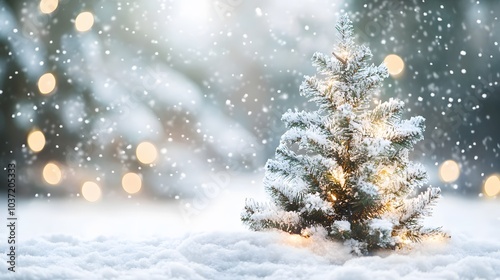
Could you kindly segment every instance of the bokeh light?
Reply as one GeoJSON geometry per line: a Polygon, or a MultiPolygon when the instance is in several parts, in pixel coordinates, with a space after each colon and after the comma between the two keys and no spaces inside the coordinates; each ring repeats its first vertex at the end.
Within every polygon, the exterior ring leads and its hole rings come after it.
{"type": "Polygon", "coordinates": [[[485,194],[490,197],[492,197],[498,195],[500,192],[500,177],[498,174],[494,174],[494,175],[489,176],[484,183],[483,189],[485,194]]]}
{"type": "Polygon", "coordinates": [[[37,152],[41,151],[44,147],[46,143],[46,140],[44,134],[39,130],[34,130],[28,134],[27,140],[28,146],[33,152],[37,152]]]}
{"type": "Polygon", "coordinates": [[[284,243],[290,246],[297,247],[305,247],[311,245],[312,239],[304,237],[311,235],[307,231],[303,231],[302,234],[290,234],[286,236],[284,236],[284,243]]]}
{"type": "Polygon", "coordinates": [[[41,12],[45,14],[49,14],[53,12],[57,9],[59,0],[41,0],[40,3],[39,7],[41,12]]]}
{"type": "Polygon", "coordinates": [[[142,142],[137,146],[136,153],[137,158],[141,163],[145,164],[149,164],[152,163],[156,160],[157,156],[157,150],[155,146],[152,143],[148,142],[142,142]]]}
{"type": "Polygon", "coordinates": [[[126,174],[122,177],[122,186],[125,191],[130,194],[138,193],[142,186],[142,182],[141,178],[138,174],[131,172],[126,174]]]}
{"type": "Polygon", "coordinates": [[[39,78],[38,82],[38,86],[40,93],[45,94],[50,94],[55,89],[56,85],[56,81],[55,76],[51,73],[45,73],[39,78]]]}
{"type": "Polygon", "coordinates": [[[459,178],[460,174],[460,168],[457,162],[456,162],[452,160],[448,160],[444,162],[443,162],[439,168],[439,173],[440,179],[444,182],[449,183],[453,182],[459,178]]]}
{"type": "Polygon", "coordinates": [[[388,54],[384,60],[384,63],[388,69],[389,74],[392,76],[397,76],[401,74],[404,68],[404,62],[401,57],[395,54],[390,54],[389,56],[388,54]]]}
{"type": "Polygon", "coordinates": [[[58,165],[52,162],[51,162],[47,164],[46,164],[42,172],[44,180],[49,184],[53,185],[57,185],[61,181],[62,175],[62,174],[61,170],[58,165]]]}
{"type": "Polygon", "coordinates": [[[88,12],[82,12],[76,17],[75,22],[75,27],[78,31],[83,32],[90,30],[94,23],[94,17],[92,13],[88,12]]]}
{"type": "Polygon", "coordinates": [[[101,197],[101,189],[96,183],[91,181],[86,181],[82,186],[81,191],[83,196],[86,200],[90,202],[94,202],[100,199],[101,197]]]}

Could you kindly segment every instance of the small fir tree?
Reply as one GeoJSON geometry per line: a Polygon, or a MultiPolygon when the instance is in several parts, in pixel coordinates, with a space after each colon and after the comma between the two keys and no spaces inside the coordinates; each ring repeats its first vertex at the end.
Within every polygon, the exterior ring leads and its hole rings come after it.
{"type": "Polygon", "coordinates": [[[440,188],[430,188],[416,196],[417,190],[423,187],[427,179],[426,172],[421,164],[411,162],[408,155],[414,144],[423,139],[424,118],[420,116],[402,120],[404,102],[394,99],[384,102],[374,102],[373,98],[388,73],[385,65],[375,66],[369,62],[373,56],[368,47],[355,45],[352,24],[347,16],[342,16],[336,26],[339,36],[332,57],[316,52],[312,59],[319,72],[319,77],[306,77],[300,88],[300,94],[317,104],[317,110],[312,112],[288,110],[281,118],[288,129],[282,136],[274,158],[267,161],[264,185],[272,199],[272,203],[258,203],[248,198],[241,219],[254,231],[274,228],[293,234],[300,234],[305,237],[320,233],[332,239],[344,241],[353,248],[353,252],[365,254],[379,248],[398,248],[407,243],[418,241],[425,236],[441,234],[440,229],[425,229],[420,223],[420,217],[430,214],[429,208],[439,196],[440,188]]]}

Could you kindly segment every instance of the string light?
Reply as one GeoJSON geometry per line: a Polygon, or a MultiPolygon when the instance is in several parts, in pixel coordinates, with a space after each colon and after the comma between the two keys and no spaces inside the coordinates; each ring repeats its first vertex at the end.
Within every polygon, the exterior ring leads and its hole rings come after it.
{"type": "Polygon", "coordinates": [[[291,234],[288,236],[288,240],[289,244],[295,245],[299,245],[303,242],[305,238],[302,236],[298,234],[291,234]]]}
{"type": "Polygon", "coordinates": [[[380,175],[384,177],[387,177],[391,175],[389,174],[393,174],[392,173],[389,169],[388,167],[384,167],[384,168],[380,170],[380,175]]]}
{"type": "Polygon", "coordinates": [[[332,201],[336,201],[337,199],[337,197],[332,193],[330,193],[330,198],[331,196],[332,201]]]}
{"type": "Polygon", "coordinates": [[[394,167],[386,166],[379,171],[378,176],[379,180],[377,181],[379,182],[378,187],[382,189],[386,189],[391,187],[395,179],[394,172],[394,167]]]}

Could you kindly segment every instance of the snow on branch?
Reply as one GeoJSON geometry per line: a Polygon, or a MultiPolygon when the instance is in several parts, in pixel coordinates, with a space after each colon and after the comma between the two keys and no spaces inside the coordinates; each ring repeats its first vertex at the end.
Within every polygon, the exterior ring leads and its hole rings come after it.
{"type": "Polygon", "coordinates": [[[296,203],[302,203],[302,199],[307,189],[307,185],[302,179],[298,178],[290,178],[290,179],[278,176],[273,176],[267,173],[264,180],[264,184],[268,190],[273,191],[280,192],[278,193],[285,196],[288,201],[296,203]]]}
{"type": "Polygon", "coordinates": [[[402,206],[398,208],[398,214],[400,223],[405,223],[411,220],[417,219],[422,216],[427,216],[431,214],[429,207],[440,197],[441,190],[438,188],[428,188],[427,190],[416,197],[408,200],[402,206]]]}
{"type": "Polygon", "coordinates": [[[297,127],[292,127],[281,136],[281,141],[285,141],[289,143],[298,143],[301,148],[314,150],[319,149],[323,151],[330,151],[332,144],[328,137],[329,137],[328,132],[323,129],[316,127],[301,128],[297,127]]]}
{"type": "Polygon", "coordinates": [[[388,134],[388,139],[397,144],[401,145],[405,147],[410,147],[419,141],[423,139],[423,132],[425,128],[425,119],[421,116],[415,116],[417,117],[412,117],[408,120],[404,120],[394,126],[392,130],[388,134]]]}
{"type": "Polygon", "coordinates": [[[298,127],[302,128],[311,127],[322,127],[324,122],[324,117],[320,115],[315,112],[295,111],[291,111],[290,109],[285,113],[284,113],[281,119],[285,124],[287,128],[298,127]]]}
{"type": "Polygon", "coordinates": [[[347,63],[346,59],[341,57],[337,54],[334,52],[332,52],[332,53],[338,61],[339,61],[343,64],[346,65],[344,64],[348,64],[347,63]]]}
{"type": "Polygon", "coordinates": [[[282,210],[270,203],[261,203],[257,202],[252,199],[247,199],[245,202],[245,207],[242,213],[242,220],[248,223],[253,230],[261,230],[273,228],[278,228],[287,232],[292,232],[296,229],[296,225],[300,223],[301,219],[297,212],[291,211],[286,211],[282,210]]]}
{"type": "Polygon", "coordinates": [[[313,102],[319,105],[319,111],[329,111],[334,110],[336,105],[333,101],[325,91],[325,87],[321,85],[319,81],[314,77],[305,76],[303,81],[299,89],[299,95],[307,97],[309,102],[313,102]]]}
{"type": "Polygon", "coordinates": [[[396,119],[400,118],[404,108],[404,102],[394,98],[390,98],[389,100],[378,104],[370,113],[370,118],[372,122],[376,122],[381,121],[383,122],[388,121],[392,121],[396,119]]]}
{"type": "MultiPolygon", "coordinates": [[[[389,76],[387,68],[383,65],[377,66],[371,65],[363,68],[362,70],[358,71],[354,74],[354,79],[360,81],[360,83],[367,93],[370,93],[374,88],[379,86],[383,81],[383,80],[389,76]]],[[[361,66],[356,65],[357,68],[361,66]]],[[[365,58],[360,58],[363,59],[365,58]]]]}
{"type": "Polygon", "coordinates": [[[334,75],[340,71],[340,66],[339,68],[338,62],[332,60],[331,57],[319,52],[317,52],[313,54],[312,59],[313,64],[317,69],[319,73],[326,74],[331,76],[334,75]]]}
{"type": "Polygon", "coordinates": [[[316,211],[324,213],[327,215],[333,215],[335,212],[332,203],[328,201],[326,201],[322,198],[320,196],[317,192],[313,194],[306,194],[304,198],[304,203],[305,207],[301,209],[301,213],[310,213],[314,211],[316,211]]]}
{"type": "Polygon", "coordinates": [[[348,50],[353,48],[355,44],[354,43],[354,38],[352,21],[350,19],[348,15],[342,15],[339,20],[336,26],[336,30],[338,31],[338,47],[339,49],[348,50]]]}
{"type": "Polygon", "coordinates": [[[371,51],[368,47],[363,45],[363,46],[358,47],[354,53],[349,59],[349,63],[351,63],[355,69],[359,69],[362,65],[366,65],[373,55],[372,55],[371,51]]]}
{"type": "Polygon", "coordinates": [[[419,163],[410,163],[407,168],[406,171],[405,175],[405,179],[407,183],[407,187],[411,190],[408,191],[413,191],[414,188],[419,188],[423,187],[424,184],[427,183],[428,178],[427,173],[423,165],[419,163]]]}

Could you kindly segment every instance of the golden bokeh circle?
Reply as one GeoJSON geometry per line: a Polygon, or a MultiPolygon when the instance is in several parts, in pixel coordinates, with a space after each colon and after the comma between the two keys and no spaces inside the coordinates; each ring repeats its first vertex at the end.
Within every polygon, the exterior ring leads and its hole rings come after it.
{"type": "Polygon", "coordinates": [[[456,161],[452,160],[448,160],[444,162],[443,162],[439,168],[439,176],[442,181],[446,183],[451,183],[457,180],[460,175],[460,167],[456,161]]]}
{"type": "Polygon", "coordinates": [[[78,31],[83,32],[87,31],[91,29],[94,23],[94,17],[92,13],[90,12],[82,12],[76,17],[75,22],[75,27],[78,31]]]}
{"type": "Polygon", "coordinates": [[[45,14],[49,14],[53,12],[57,9],[59,2],[58,0],[41,0],[39,6],[41,12],[45,14]]]}
{"type": "Polygon", "coordinates": [[[83,196],[86,200],[90,202],[94,202],[100,199],[102,194],[101,189],[96,183],[91,181],[87,181],[82,185],[81,192],[83,196]]]}
{"type": "Polygon", "coordinates": [[[38,88],[40,92],[41,93],[45,95],[53,92],[56,86],[56,81],[55,76],[51,73],[45,73],[39,78],[38,83],[38,88]]]}
{"type": "Polygon", "coordinates": [[[28,134],[27,139],[27,143],[29,148],[34,152],[40,152],[44,147],[46,143],[46,140],[44,134],[39,130],[33,130],[28,134]]]}
{"type": "Polygon", "coordinates": [[[390,75],[392,76],[396,76],[400,75],[403,71],[405,66],[403,59],[399,56],[395,54],[390,54],[385,57],[384,62],[387,68],[390,75]]]}
{"type": "Polygon", "coordinates": [[[500,176],[497,174],[492,174],[494,175],[490,175],[485,181],[483,186],[483,190],[486,195],[490,197],[492,197],[498,195],[500,192],[500,176]]]}
{"type": "Polygon", "coordinates": [[[133,194],[139,192],[142,186],[142,180],[141,178],[138,174],[131,172],[125,174],[122,178],[122,186],[125,191],[130,194],[133,194]]]}
{"type": "Polygon", "coordinates": [[[49,184],[52,185],[57,185],[61,181],[62,175],[61,169],[59,167],[56,163],[51,162],[47,164],[46,164],[42,172],[44,180],[49,184]]]}
{"type": "Polygon", "coordinates": [[[152,143],[145,141],[139,144],[136,149],[136,154],[137,158],[141,163],[145,164],[149,164],[153,163],[156,159],[158,154],[157,151],[156,147],[152,143]]]}

